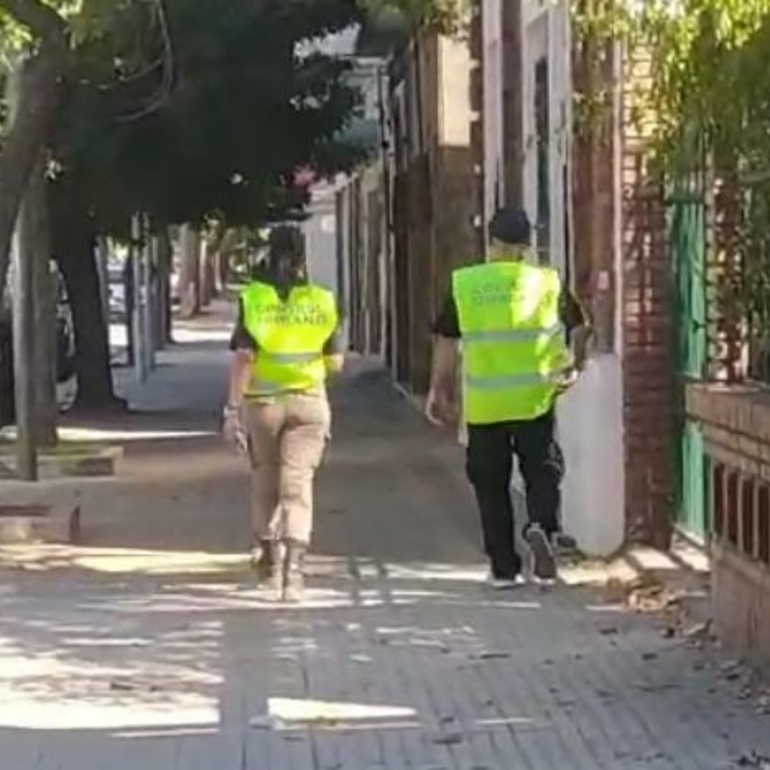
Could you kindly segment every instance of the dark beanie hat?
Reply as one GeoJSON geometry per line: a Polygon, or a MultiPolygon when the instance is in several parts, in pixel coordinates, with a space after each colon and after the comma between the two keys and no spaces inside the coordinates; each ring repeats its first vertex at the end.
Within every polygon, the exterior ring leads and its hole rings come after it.
{"type": "Polygon", "coordinates": [[[489,226],[489,237],[507,244],[531,244],[532,229],[529,219],[525,211],[519,208],[501,208],[494,214],[489,226]]]}

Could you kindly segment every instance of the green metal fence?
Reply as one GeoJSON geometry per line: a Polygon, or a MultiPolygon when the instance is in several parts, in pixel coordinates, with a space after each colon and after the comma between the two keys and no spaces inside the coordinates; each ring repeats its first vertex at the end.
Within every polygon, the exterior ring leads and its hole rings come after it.
{"type": "Polygon", "coordinates": [[[676,449],[678,476],[676,507],[676,523],[679,528],[698,538],[705,538],[708,526],[706,483],[707,473],[703,436],[699,425],[688,418],[685,407],[685,389],[689,382],[700,380],[706,376],[707,354],[707,235],[706,206],[702,174],[697,174],[681,180],[675,185],[669,200],[669,215],[674,285],[675,353],[678,378],[678,417],[676,449]]]}

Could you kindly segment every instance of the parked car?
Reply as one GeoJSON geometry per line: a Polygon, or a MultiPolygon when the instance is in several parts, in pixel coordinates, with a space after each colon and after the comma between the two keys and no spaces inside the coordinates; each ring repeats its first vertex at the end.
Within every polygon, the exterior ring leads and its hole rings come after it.
{"type": "MultiPolygon", "coordinates": [[[[56,377],[58,386],[71,382],[75,376],[75,339],[73,318],[63,279],[57,269],[55,279],[57,283],[56,326],[56,377]]],[[[15,408],[13,364],[12,300],[9,296],[0,306],[0,427],[14,423],[15,418],[15,408]]],[[[63,396],[60,402],[60,408],[66,408],[72,399],[63,396]]]]}
{"type": "Polygon", "coordinates": [[[15,407],[12,352],[12,327],[10,310],[7,304],[0,302],[0,428],[13,423],[15,418],[15,407]]]}
{"type": "Polygon", "coordinates": [[[110,264],[108,272],[108,296],[110,321],[116,323],[124,321],[126,312],[125,281],[124,269],[122,265],[118,264],[110,264]]]}
{"type": "Polygon", "coordinates": [[[57,292],[56,327],[57,375],[57,383],[63,383],[72,379],[75,375],[75,358],[76,354],[74,322],[65,284],[62,275],[56,270],[57,292]]]}

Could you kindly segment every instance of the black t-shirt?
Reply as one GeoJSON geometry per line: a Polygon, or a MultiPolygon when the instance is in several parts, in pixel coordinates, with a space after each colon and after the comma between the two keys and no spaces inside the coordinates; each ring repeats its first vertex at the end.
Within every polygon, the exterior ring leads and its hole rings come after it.
{"type": "MultiPolygon", "coordinates": [[[[446,298],[440,314],[433,326],[433,333],[449,339],[461,339],[461,334],[458,311],[452,292],[450,291],[446,298]]],[[[577,328],[587,323],[587,317],[578,300],[569,289],[563,287],[559,300],[560,319],[568,334],[577,328]]]]}
{"type": "MultiPolygon", "coordinates": [[[[241,299],[239,299],[238,310],[238,318],[230,340],[230,351],[243,350],[257,352],[259,348],[258,343],[249,332],[245,325],[243,305],[241,299]]],[[[339,332],[337,329],[326,342],[323,349],[323,353],[326,357],[343,353],[339,332]]]]}

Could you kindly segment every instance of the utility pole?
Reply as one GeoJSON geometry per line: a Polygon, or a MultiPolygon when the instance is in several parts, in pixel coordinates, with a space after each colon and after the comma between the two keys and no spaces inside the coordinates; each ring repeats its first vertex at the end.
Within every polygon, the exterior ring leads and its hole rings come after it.
{"type": "Polygon", "coordinates": [[[156,234],[151,239],[151,249],[153,270],[152,291],[152,330],[153,350],[157,351],[163,349],[167,343],[164,335],[166,294],[165,287],[165,257],[160,237],[156,234]]]}
{"type": "MultiPolygon", "coordinates": [[[[12,251],[13,289],[12,297],[13,315],[14,378],[17,436],[16,444],[17,456],[17,474],[23,481],[36,481],[38,477],[35,410],[36,392],[34,379],[35,363],[34,328],[35,321],[34,300],[34,285],[35,273],[33,260],[30,254],[23,254],[17,216],[17,224],[13,239],[12,251]]],[[[19,61],[8,80],[9,123],[13,124],[19,106],[20,90],[22,86],[24,62],[19,61]]]]}
{"type": "Polygon", "coordinates": [[[110,286],[109,263],[109,245],[106,236],[99,236],[97,240],[97,248],[96,252],[97,266],[100,282],[101,297],[105,322],[109,331],[110,321],[110,286]]]}
{"type": "Polygon", "coordinates": [[[142,244],[141,248],[143,268],[143,291],[142,295],[143,329],[144,338],[143,343],[143,349],[145,356],[145,369],[147,374],[151,373],[155,366],[155,340],[153,331],[154,323],[153,317],[154,311],[154,281],[153,277],[154,251],[154,240],[151,235],[148,216],[144,215],[140,219],[142,227],[142,244]]]}
{"type": "Polygon", "coordinates": [[[132,258],[134,299],[133,304],[133,338],[134,346],[133,357],[136,376],[139,382],[145,382],[148,375],[147,358],[145,350],[146,339],[145,328],[146,315],[144,305],[146,297],[144,254],[142,221],[139,215],[135,215],[132,220],[131,254],[132,258]]]}
{"type": "Polygon", "coordinates": [[[173,267],[173,246],[168,227],[162,227],[155,239],[158,261],[158,342],[158,348],[162,348],[171,343],[171,307],[170,284],[173,267]]]}

